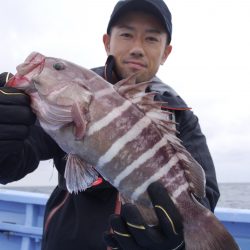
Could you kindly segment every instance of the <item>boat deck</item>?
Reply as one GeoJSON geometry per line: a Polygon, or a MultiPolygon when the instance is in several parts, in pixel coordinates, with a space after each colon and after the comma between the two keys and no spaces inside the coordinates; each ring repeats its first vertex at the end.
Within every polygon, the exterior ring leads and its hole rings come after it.
{"type": "MultiPolygon", "coordinates": [[[[4,189],[3,189],[0,192],[0,242],[1,250],[39,250],[41,246],[43,216],[45,207],[49,194],[45,194],[4,189]]],[[[215,212],[215,214],[233,236],[242,250],[250,250],[250,210],[246,209],[224,208],[218,207],[215,212]]]]}

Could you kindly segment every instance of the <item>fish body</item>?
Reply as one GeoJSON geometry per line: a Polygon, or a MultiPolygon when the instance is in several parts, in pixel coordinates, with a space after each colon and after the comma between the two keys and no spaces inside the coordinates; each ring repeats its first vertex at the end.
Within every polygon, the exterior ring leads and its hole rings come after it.
{"type": "Polygon", "coordinates": [[[161,181],[182,216],[183,221],[185,244],[187,250],[234,250],[239,248],[231,236],[213,214],[195,199],[205,197],[205,177],[203,169],[192,157],[182,145],[176,134],[173,123],[169,117],[169,113],[161,110],[159,103],[153,101],[155,93],[144,93],[148,83],[135,83],[133,76],[112,85],[93,72],[67,61],[50,57],[46,57],[38,53],[32,53],[25,61],[17,67],[17,74],[7,85],[24,90],[31,98],[31,105],[45,131],[49,134],[68,155],[65,173],[66,184],[70,192],[76,192],[88,188],[95,180],[99,174],[119,190],[124,200],[134,203],[138,206],[148,223],[153,224],[157,221],[146,190],[148,186],[155,181],[161,181]]]}

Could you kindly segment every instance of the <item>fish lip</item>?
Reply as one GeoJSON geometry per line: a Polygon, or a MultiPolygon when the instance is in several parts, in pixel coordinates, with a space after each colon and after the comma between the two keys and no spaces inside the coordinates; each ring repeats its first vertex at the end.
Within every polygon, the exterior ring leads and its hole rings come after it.
{"type": "Polygon", "coordinates": [[[33,52],[25,59],[24,63],[21,64],[17,66],[17,71],[19,75],[27,75],[35,70],[35,74],[40,74],[44,67],[45,60],[45,56],[37,52],[33,52]]]}
{"type": "Polygon", "coordinates": [[[25,76],[21,75],[17,73],[17,74],[10,79],[5,85],[7,87],[12,87],[21,89],[25,89],[27,85],[31,82],[30,79],[25,76]]]}
{"type": "Polygon", "coordinates": [[[32,52],[26,59],[23,63],[17,66],[17,72],[8,82],[5,86],[14,87],[16,87],[20,89],[28,89],[30,88],[34,78],[40,75],[44,68],[45,64],[45,60],[46,58],[42,55],[36,52],[32,52]]]}

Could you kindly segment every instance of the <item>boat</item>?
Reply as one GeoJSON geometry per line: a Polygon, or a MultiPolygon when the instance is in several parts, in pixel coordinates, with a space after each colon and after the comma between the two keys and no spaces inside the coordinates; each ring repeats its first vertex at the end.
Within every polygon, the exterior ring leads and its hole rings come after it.
{"type": "MultiPolygon", "coordinates": [[[[0,250],[40,250],[42,237],[43,223],[43,217],[45,209],[45,205],[49,196],[48,194],[29,192],[4,189],[0,189],[0,250]]],[[[215,211],[215,214],[233,236],[239,245],[241,250],[250,250],[250,209],[242,209],[218,207],[215,211]]]]}

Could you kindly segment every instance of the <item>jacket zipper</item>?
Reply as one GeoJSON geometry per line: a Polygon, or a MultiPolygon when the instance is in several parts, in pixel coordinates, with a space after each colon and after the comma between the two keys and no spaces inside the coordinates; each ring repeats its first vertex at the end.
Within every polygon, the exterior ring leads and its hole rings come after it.
{"type": "Polygon", "coordinates": [[[55,214],[64,204],[69,196],[69,194],[67,191],[66,194],[63,200],[55,207],[50,211],[46,219],[44,227],[44,233],[46,233],[48,229],[49,224],[51,220],[55,214]]]}

